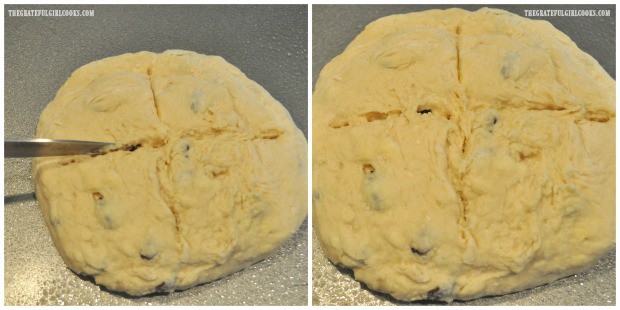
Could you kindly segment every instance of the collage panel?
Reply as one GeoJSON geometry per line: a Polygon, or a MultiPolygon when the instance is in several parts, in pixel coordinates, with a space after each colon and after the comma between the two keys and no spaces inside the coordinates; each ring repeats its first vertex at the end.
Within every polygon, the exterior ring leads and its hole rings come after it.
{"type": "Polygon", "coordinates": [[[463,5],[306,1],[272,4],[263,1],[127,4],[23,4],[10,0],[4,7],[4,265],[4,306],[18,306],[278,306],[288,308],[426,306],[616,306],[615,84],[616,52],[615,4],[557,5],[468,4],[463,5]]]}
{"type": "Polygon", "coordinates": [[[615,5],[315,5],[312,10],[312,123],[312,305],[319,306],[361,305],[365,306],[414,305],[615,305],[615,290],[615,5]]]}
{"type": "Polygon", "coordinates": [[[308,304],[307,137],[307,45],[308,5],[71,5],[5,5],[5,110],[4,301],[7,306],[24,305],[239,305],[304,306],[308,304]]]}

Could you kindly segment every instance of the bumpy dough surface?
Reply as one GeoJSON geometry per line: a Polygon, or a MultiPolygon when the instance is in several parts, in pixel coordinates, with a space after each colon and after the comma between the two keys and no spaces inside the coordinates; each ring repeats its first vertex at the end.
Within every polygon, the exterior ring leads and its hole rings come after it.
{"type": "Polygon", "coordinates": [[[615,246],[615,81],[588,55],[548,22],[525,19],[501,10],[483,9],[476,12],[451,9],[390,16],[371,23],[346,49],[322,70],[313,97],[313,225],[326,255],[333,262],[353,269],[355,278],[372,288],[403,300],[437,299],[446,301],[509,293],[542,284],[582,271],[615,246]]]}
{"type": "Polygon", "coordinates": [[[123,145],[95,158],[88,155],[35,159],[33,165],[37,198],[54,243],[67,265],[76,272],[93,276],[96,282],[112,290],[137,295],[183,289],[220,278],[265,258],[296,230],[307,214],[307,143],[302,133],[294,124],[288,112],[261,87],[220,57],[203,55],[184,51],[167,51],[161,54],[146,52],[116,56],[91,63],[75,71],[41,115],[36,137],[116,142],[123,145]]]}

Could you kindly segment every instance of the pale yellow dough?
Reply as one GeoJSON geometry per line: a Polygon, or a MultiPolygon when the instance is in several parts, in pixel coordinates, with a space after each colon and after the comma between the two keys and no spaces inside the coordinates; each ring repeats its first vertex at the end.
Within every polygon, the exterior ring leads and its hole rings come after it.
{"type": "Polygon", "coordinates": [[[332,262],[353,269],[355,278],[372,288],[403,300],[435,299],[447,301],[516,292],[585,270],[615,246],[615,81],[588,55],[548,22],[525,19],[501,10],[483,9],[476,12],[451,9],[390,16],[371,23],[346,49],[322,70],[313,97],[313,225],[326,255],[332,262]]]}
{"type": "Polygon", "coordinates": [[[36,136],[42,138],[87,140],[117,142],[123,146],[94,157],[88,155],[34,159],[33,164],[36,192],[44,218],[58,251],[68,266],[78,273],[92,275],[97,283],[111,290],[137,295],[183,289],[220,278],[265,258],[297,229],[307,214],[307,144],[304,136],[294,124],[287,110],[262,88],[220,57],[175,50],[158,54],[147,52],[120,55],[91,63],[75,71],[41,115],[36,136]]]}

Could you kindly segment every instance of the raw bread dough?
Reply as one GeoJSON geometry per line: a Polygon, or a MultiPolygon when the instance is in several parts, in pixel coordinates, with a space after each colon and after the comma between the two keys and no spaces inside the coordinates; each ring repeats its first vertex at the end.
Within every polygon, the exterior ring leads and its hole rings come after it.
{"type": "Polygon", "coordinates": [[[158,54],[147,52],[120,55],[91,63],[75,71],[41,115],[36,136],[43,138],[109,141],[122,144],[101,155],[92,157],[88,155],[35,159],[33,163],[36,191],[44,218],[57,249],[68,266],[78,273],[92,275],[97,283],[111,290],[137,295],[183,289],[220,278],[265,258],[297,229],[307,214],[307,144],[304,136],[294,124],[288,112],[262,88],[220,57],[175,50],[158,54]]]}
{"type": "Polygon", "coordinates": [[[483,9],[476,12],[453,9],[389,16],[371,23],[345,50],[322,69],[313,97],[313,226],[326,256],[334,263],[353,269],[355,278],[371,288],[404,300],[434,299],[448,301],[515,292],[583,271],[615,246],[615,81],[588,55],[548,22],[525,19],[501,10],[483,9]]]}

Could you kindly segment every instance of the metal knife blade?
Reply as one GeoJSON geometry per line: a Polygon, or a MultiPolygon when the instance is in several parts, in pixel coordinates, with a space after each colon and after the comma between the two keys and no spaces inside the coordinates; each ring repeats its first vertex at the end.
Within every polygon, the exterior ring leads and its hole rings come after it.
{"type": "Polygon", "coordinates": [[[114,143],[102,142],[71,140],[37,139],[33,139],[29,140],[5,140],[4,145],[4,154],[5,158],[41,157],[52,156],[60,156],[86,154],[99,152],[106,147],[115,145],[114,143]]]}

